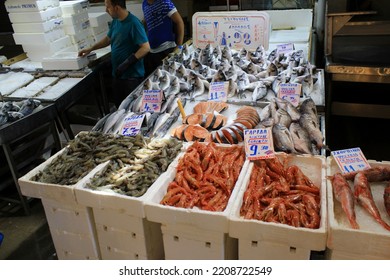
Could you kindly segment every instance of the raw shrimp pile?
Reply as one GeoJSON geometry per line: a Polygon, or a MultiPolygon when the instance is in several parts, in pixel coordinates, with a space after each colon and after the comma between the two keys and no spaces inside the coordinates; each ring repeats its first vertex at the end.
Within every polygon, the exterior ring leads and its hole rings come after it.
{"type": "Polygon", "coordinates": [[[206,144],[197,142],[194,143],[179,161],[175,178],[169,185],[166,194],[160,203],[166,205],[184,208],[192,208],[196,206],[203,210],[216,211],[223,211],[226,207],[245,160],[244,146],[233,145],[228,147],[224,146],[218,146],[212,142],[206,144]]]}

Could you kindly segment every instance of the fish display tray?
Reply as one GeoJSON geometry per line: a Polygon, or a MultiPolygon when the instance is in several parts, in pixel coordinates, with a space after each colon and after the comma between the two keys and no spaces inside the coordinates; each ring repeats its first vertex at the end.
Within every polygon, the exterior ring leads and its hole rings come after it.
{"type": "Polygon", "coordinates": [[[90,208],[79,205],[76,203],[65,203],[43,198],[42,203],[44,207],[46,217],[57,255],[59,260],[96,260],[101,259],[93,221],[92,210],[90,208]]]}
{"type": "Polygon", "coordinates": [[[91,208],[82,205],[77,202],[74,189],[78,184],[82,184],[92,176],[98,169],[94,169],[77,183],[73,185],[66,185],[52,184],[32,181],[31,178],[42,171],[66,149],[65,147],[47,160],[23,176],[18,180],[22,194],[28,197],[40,198],[44,206],[45,213],[56,250],[59,259],[100,259],[100,252],[97,239],[96,231],[91,208]]]}
{"type": "MultiPolygon", "coordinates": [[[[249,162],[245,161],[237,181],[224,211],[220,212],[207,211],[199,209],[195,207],[191,209],[161,205],[160,202],[166,193],[169,183],[173,181],[176,175],[177,163],[170,166],[164,177],[158,180],[158,186],[150,194],[144,205],[147,220],[161,224],[165,233],[164,242],[165,259],[192,259],[196,258],[203,259],[224,259],[233,255],[229,252],[234,251],[234,248],[226,247],[226,239],[226,235],[229,229],[228,217],[238,192],[238,189],[246,173],[249,162]],[[180,239],[185,242],[176,242],[172,243],[170,236],[180,239]],[[217,235],[218,242],[214,242],[217,235]],[[213,248],[218,245],[218,249],[213,248]],[[193,251],[197,253],[192,254],[193,251]]],[[[178,156],[179,159],[183,154],[178,156]]]]}
{"type": "MultiPolygon", "coordinates": [[[[165,181],[166,171],[149,187],[145,194],[140,197],[132,197],[116,193],[110,190],[93,190],[85,186],[89,182],[86,181],[75,188],[76,201],[80,204],[93,208],[93,213],[102,259],[164,259],[164,251],[160,225],[145,219],[144,203],[152,192],[159,186],[159,181],[165,181]]],[[[104,163],[98,166],[96,173],[106,167],[107,163],[104,163]]],[[[178,156],[171,164],[172,165],[177,165],[178,156]]]]}
{"type": "MultiPolygon", "coordinates": [[[[328,206],[329,228],[327,246],[330,250],[329,259],[355,258],[360,259],[390,259],[390,252],[389,247],[385,245],[390,243],[390,232],[377,223],[362,207],[355,202],[355,207],[356,219],[361,229],[352,229],[343,211],[339,202],[334,199],[331,181],[327,179],[328,197],[328,206]]],[[[382,218],[386,223],[390,224],[390,217],[386,214],[383,198],[384,187],[386,186],[386,182],[371,182],[370,184],[375,204],[377,206],[382,218]]],[[[336,162],[333,157],[327,157],[327,175],[331,176],[340,170],[336,162]]],[[[390,162],[378,162],[374,160],[368,160],[371,167],[380,166],[389,166],[390,162]]],[[[349,181],[351,187],[353,182],[349,181]]]]}
{"type": "MultiPolygon", "coordinates": [[[[279,259],[306,260],[310,259],[311,251],[322,251],[326,250],[327,230],[326,183],[325,179],[326,167],[326,161],[324,156],[304,156],[288,156],[288,166],[293,165],[297,165],[302,171],[314,184],[320,188],[321,204],[320,216],[321,218],[319,229],[298,228],[282,224],[261,221],[253,219],[245,219],[240,216],[240,210],[243,200],[244,194],[248,186],[253,166],[253,163],[250,164],[247,171],[229,217],[229,235],[238,239],[238,259],[279,259]]],[[[278,157],[284,157],[284,153],[278,153],[278,157]]]]}

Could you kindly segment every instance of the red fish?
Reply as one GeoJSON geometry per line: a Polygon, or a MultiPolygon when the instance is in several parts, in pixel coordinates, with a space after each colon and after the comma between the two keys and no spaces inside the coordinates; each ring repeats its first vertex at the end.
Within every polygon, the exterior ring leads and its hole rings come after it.
{"type": "Polygon", "coordinates": [[[383,221],[380,215],[379,211],[374,202],[370,186],[366,175],[362,172],[358,172],[355,176],[354,181],[354,195],[360,205],[372,216],[373,216],[376,221],[386,229],[390,231],[390,225],[383,221]]]}
{"type": "Polygon", "coordinates": [[[389,182],[387,187],[385,188],[383,198],[384,196],[384,202],[387,213],[389,216],[390,218],[390,182],[389,182]]]}
{"type": "Polygon", "coordinates": [[[337,201],[339,201],[350,223],[350,224],[353,229],[359,229],[359,226],[356,220],[356,216],[354,208],[354,199],[352,191],[347,181],[341,173],[337,173],[330,177],[331,181],[334,195],[337,201]]]}
{"type": "Polygon", "coordinates": [[[343,175],[347,180],[354,180],[355,175],[359,172],[361,172],[365,174],[369,182],[377,182],[390,180],[390,166],[378,166],[371,168],[361,171],[357,171],[348,173],[343,175]]]}

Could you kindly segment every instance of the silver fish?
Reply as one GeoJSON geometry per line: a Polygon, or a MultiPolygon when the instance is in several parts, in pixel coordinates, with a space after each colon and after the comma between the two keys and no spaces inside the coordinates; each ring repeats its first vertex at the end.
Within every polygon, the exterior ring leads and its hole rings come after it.
{"type": "Polygon", "coordinates": [[[96,124],[93,126],[91,130],[93,131],[97,131],[101,132],[102,131],[106,121],[111,115],[112,114],[106,114],[105,116],[98,120],[96,124]]]}
{"type": "Polygon", "coordinates": [[[6,112],[8,113],[8,121],[11,122],[18,120],[24,117],[24,115],[22,113],[13,111],[6,112]]]}
{"type": "Polygon", "coordinates": [[[2,110],[0,110],[0,126],[6,124],[8,121],[9,117],[8,112],[6,112],[2,110]]]}
{"type": "Polygon", "coordinates": [[[178,107],[172,112],[172,113],[165,121],[162,125],[159,126],[159,127],[153,134],[154,137],[160,138],[164,137],[173,123],[177,120],[179,115],[180,115],[180,111],[178,107]]]}
{"type": "Polygon", "coordinates": [[[263,121],[272,117],[271,113],[270,104],[269,104],[265,106],[261,111],[259,115],[260,116],[260,120],[263,121]]]}
{"type": "Polygon", "coordinates": [[[268,89],[267,88],[265,84],[261,82],[260,81],[254,90],[253,89],[252,97],[252,101],[257,101],[265,97],[267,94],[268,89]]]}
{"type": "Polygon", "coordinates": [[[154,125],[159,117],[162,113],[158,112],[153,112],[146,120],[146,128],[142,134],[145,136],[150,137],[153,131],[154,125]]]}
{"type": "Polygon", "coordinates": [[[118,120],[120,116],[127,112],[124,110],[126,109],[123,109],[119,110],[112,112],[106,120],[104,126],[102,130],[103,133],[108,133],[113,127],[118,120]]]}
{"type": "Polygon", "coordinates": [[[311,115],[307,114],[302,114],[299,120],[300,125],[308,132],[310,139],[316,146],[319,150],[323,148],[326,148],[326,146],[323,142],[324,138],[320,129],[315,118],[314,120],[311,115]]]}
{"type": "Polygon", "coordinates": [[[108,133],[112,133],[117,134],[119,133],[125,119],[130,117],[135,114],[132,112],[126,112],[126,111],[122,113],[124,114],[119,114],[117,122],[114,125],[108,132],[108,133]]]}
{"type": "Polygon", "coordinates": [[[128,111],[130,104],[136,99],[138,95],[133,93],[131,94],[130,94],[123,100],[118,108],[118,110],[125,109],[127,111],[128,111]]]}
{"type": "Polygon", "coordinates": [[[130,105],[129,108],[131,112],[140,112],[141,108],[143,95],[139,95],[130,105]]]}
{"type": "Polygon", "coordinates": [[[272,127],[272,133],[273,137],[274,145],[277,150],[282,151],[288,153],[296,153],[296,152],[291,134],[287,127],[284,127],[286,126],[279,124],[277,124],[272,127]]]}
{"type": "Polygon", "coordinates": [[[150,135],[154,135],[154,133],[158,130],[160,126],[164,124],[166,121],[171,115],[168,113],[161,113],[157,119],[154,125],[154,127],[152,131],[152,134],[150,135]]]}
{"type": "Polygon", "coordinates": [[[180,91],[180,83],[179,78],[175,77],[171,80],[170,86],[166,89],[164,93],[165,93],[165,97],[169,97],[169,96],[178,94],[180,91]]]}
{"type": "Polygon", "coordinates": [[[306,154],[313,154],[312,150],[312,146],[309,135],[308,135],[307,131],[300,126],[299,123],[294,123],[294,122],[290,125],[289,129],[293,139],[294,147],[298,152],[306,154]]]}
{"type": "Polygon", "coordinates": [[[159,79],[159,89],[165,91],[170,85],[170,76],[167,74],[163,74],[159,79]]]}
{"type": "Polygon", "coordinates": [[[202,80],[198,77],[194,80],[192,91],[190,96],[192,100],[196,97],[201,95],[204,94],[205,90],[205,85],[202,80]]]}
{"type": "Polygon", "coordinates": [[[252,62],[250,62],[247,67],[247,73],[255,75],[256,74],[257,74],[262,71],[261,67],[252,62]]]}
{"type": "Polygon", "coordinates": [[[232,54],[230,48],[227,46],[226,46],[222,49],[221,58],[224,59],[228,60],[228,62],[231,62],[232,60],[232,54]]]}
{"type": "Polygon", "coordinates": [[[317,108],[315,103],[311,98],[307,98],[309,99],[306,99],[300,104],[299,109],[300,113],[303,114],[309,114],[313,120],[315,120],[318,127],[318,119],[317,108]]]}
{"type": "Polygon", "coordinates": [[[198,71],[203,68],[203,67],[202,63],[198,60],[196,59],[192,59],[191,62],[190,68],[195,71],[198,71]]]}
{"type": "Polygon", "coordinates": [[[288,128],[289,128],[290,125],[292,121],[291,117],[284,109],[280,108],[276,111],[276,115],[274,118],[276,124],[280,124],[288,128]]]}
{"type": "Polygon", "coordinates": [[[220,69],[220,70],[217,71],[212,80],[212,82],[226,81],[228,80],[224,71],[220,69]]]}
{"type": "Polygon", "coordinates": [[[36,108],[41,104],[41,101],[34,99],[33,99],[30,98],[23,101],[19,111],[19,113],[23,114],[25,116],[31,114],[34,110],[36,108]]]}
{"type": "Polygon", "coordinates": [[[237,83],[230,79],[229,80],[228,93],[227,97],[230,98],[236,95],[238,91],[237,84],[237,83]]]}

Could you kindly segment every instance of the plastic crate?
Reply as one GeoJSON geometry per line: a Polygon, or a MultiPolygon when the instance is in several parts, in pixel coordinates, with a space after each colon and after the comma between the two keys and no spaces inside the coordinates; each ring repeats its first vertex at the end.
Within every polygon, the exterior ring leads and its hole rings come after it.
{"type": "Polygon", "coordinates": [[[297,165],[303,172],[307,176],[311,179],[314,184],[320,188],[321,202],[321,210],[320,214],[321,218],[320,227],[317,229],[297,228],[287,225],[277,223],[265,222],[253,219],[245,219],[240,216],[240,210],[242,203],[244,194],[248,185],[253,166],[253,162],[249,165],[248,171],[234,205],[229,218],[230,222],[229,233],[230,236],[238,239],[238,251],[239,259],[308,259],[310,258],[311,251],[324,251],[326,247],[327,230],[326,191],[325,174],[326,170],[325,163],[325,157],[321,156],[294,156],[278,153],[278,157],[288,157],[288,165],[297,165]]]}
{"type": "MultiPolygon", "coordinates": [[[[329,228],[327,246],[331,253],[327,255],[331,259],[341,259],[345,258],[355,259],[355,257],[362,259],[390,259],[390,252],[388,244],[390,244],[390,232],[377,223],[362,207],[355,202],[355,207],[356,219],[361,229],[352,229],[343,211],[339,202],[334,199],[331,181],[327,179],[328,197],[328,206],[329,228]]],[[[390,217],[387,215],[383,201],[383,192],[387,182],[371,182],[370,185],[375,203],[379,210],[382,218],[386,223],[390,224],[390,217]]],[[[338,166],[333,157],[327,157],[327,175],[331,176],[340,171],[338,166]]],[[[374,160],[368,160],[371,167],[378,166],[388,166],[390,162],[378,162],[374,160]]],[[[353,182],[349,181],[351,187],[353,182]]]]}

